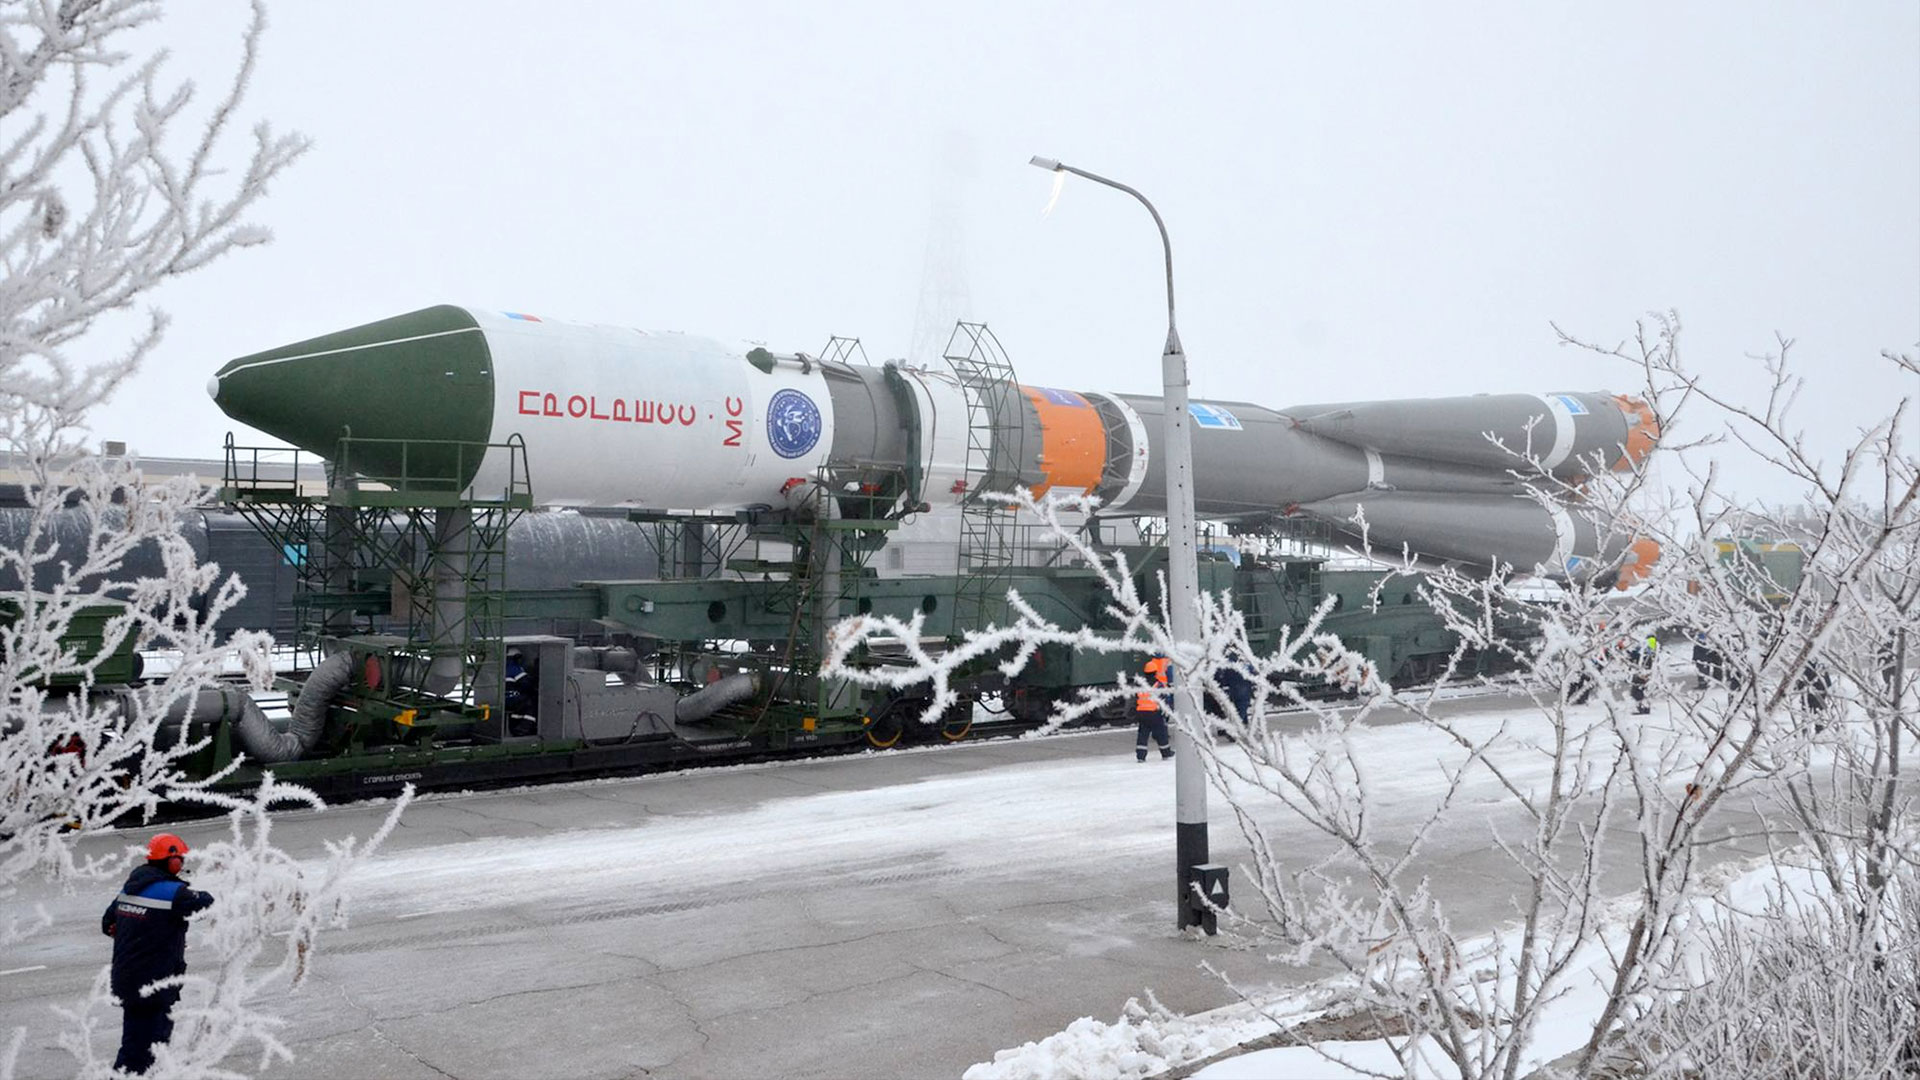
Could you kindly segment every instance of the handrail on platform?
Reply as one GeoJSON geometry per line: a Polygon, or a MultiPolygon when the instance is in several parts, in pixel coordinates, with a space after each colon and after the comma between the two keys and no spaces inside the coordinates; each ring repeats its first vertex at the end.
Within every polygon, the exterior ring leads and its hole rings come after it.
{"type": "Polygon", "coordinates": [[[223,487],[229,498],[258,500],[347,495],[350,501],[363,502],[369,496],[382,503],[397,503],[421,497],[436,505],[452,498],[462,502],[523,507],[531,506],[531,483],[524,440],[518,433],[499,443],[448,440],[369,438],[342,435],[331,460],[297,448],[239,446],[230,432],[225,439],[223,487]],[[489,452],[503,453],[506,475],[499,491],[477,491],[474,482],[489,452]],[[325,480],[318,483],[301,475],[318,465],[329,466],[325,480]]]}
{"type": "MultiPolygon", "coordinates": [[[[245,447],[235,444],[233,433],[225,435],[222,487],[231,493],[243,495],[265,494],[295,496],[302,495],[302,473],[324,462],[317,456],[295,448],[275,447],[245,447]]],[[[324,479],[317,486],[324,490],[324,479]]]]}
{"type": "Polygon", "coordinates": [[[517,432],[501,443],[471,441],[356,437],[348,433],[340,438],[334,461],[338,475],[353,476],[398,494],[413,492],[459,493],[464,501],[527,505],[531,500],[531,484],[524,440],[517,432]],[[489,452],[504,451],[507,474],[499,494],[475,492],[474,481],[489,452]],[[398,456],[396,472],[393,462],[396,451],[398,456]]]}

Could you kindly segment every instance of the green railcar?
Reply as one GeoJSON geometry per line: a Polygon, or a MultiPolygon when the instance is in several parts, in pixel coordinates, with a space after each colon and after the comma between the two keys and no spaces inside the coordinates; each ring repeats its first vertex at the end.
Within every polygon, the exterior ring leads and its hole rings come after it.
{"type": "MultiPolygon", "coordinates": [[[[122,632],[108,645],[110,623],[125,614],[125,605],[115,601],[84,605],[71,613],[59,636],[60,645],[67,658],[56,671],[44,672],[29,670],[23,673],[25,681],[39,685],[60,688],[74,688],[85,684],[102,685],[124,684],[136,681],[142,673],[142,658],[136,650],[136,639],[133,633],[122,632]]],[[[17,593],[0,593],[0,631],[14,629],[27,612],[27,596],[17,593]]],[[[0,657],[5,655],[6,635],[0,635],[0,657]]]]}

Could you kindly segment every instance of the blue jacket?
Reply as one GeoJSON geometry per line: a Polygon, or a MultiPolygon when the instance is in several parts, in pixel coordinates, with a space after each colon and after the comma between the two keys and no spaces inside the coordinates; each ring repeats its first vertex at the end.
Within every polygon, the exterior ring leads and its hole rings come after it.
{"type": "Polygon", "coordinates": [[[212,895],[189,888],[183,880],[151,861],[134,868],[118,896],[107,906],[102,919],[102,932],[114,938],[111,978],[111,992],[125,1004],[146,1003],[169,1006],[179,998],[179,988],[170,988],[142,998],[139,989],[156,981],[186,972],[185,949],[188,916],[213,904],[212,895]]]}

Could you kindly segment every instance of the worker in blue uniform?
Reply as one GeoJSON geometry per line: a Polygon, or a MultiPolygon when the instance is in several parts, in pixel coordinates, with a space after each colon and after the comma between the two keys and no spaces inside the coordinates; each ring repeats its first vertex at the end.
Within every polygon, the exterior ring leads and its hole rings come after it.
{"type": "Polygon", "coordinates": [[[189,847],[177,836],[165,833],[154,836],[148,844],[147,860],[132,871],[118,896],[109,904],[102,918],[102,932],[114,938],[110,986],[123,1007],[123,1036],[113,1068],[136,1074],[144,1074],[153,1063],[153,1046],[169,1041],[173,1026],[171,1012],[181,993],[177,984],[142,994],[143,989],[157,982],[186,973],[185,948],[189,917],[213,904],[213,896],[190,888],[180,876],[189,847]]]}
{"type": "Polygon", "coordinates": [[[1248,667],[1245,657],[1236,649],[1230,649],[1225,663],[1216,672],[1215,681],[1232,705],[1233,714],[1231,718],[1243,725],[1250,719],[1252,707],[1253,683],[1244,669],[1248,667]]]}
{"type": "Polygon", "coordinates": [[[519,648],[512,648],[507,651],[504,679],[504,702],[508,718],[508,733],[513,736],[530,736],[537,733],[537,676],[525,666],[524,654],[519,648]]]}

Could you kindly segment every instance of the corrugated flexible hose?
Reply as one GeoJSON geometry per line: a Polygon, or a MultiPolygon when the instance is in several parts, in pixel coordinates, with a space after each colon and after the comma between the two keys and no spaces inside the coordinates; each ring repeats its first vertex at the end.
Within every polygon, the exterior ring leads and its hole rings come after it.
{"type": "Polygon", "coordinates": [[[339,652],[322,661],[304,683],[294,703],[291,727],[285,732],[276,731],[255,703],[247,699],[235,724],[235,739],[248,756],[260,762],[277,763],[297,760],[313,748],[323,730],[330,702],[349,684],[353,671],[353,658],[349,652],[339,652]]]}

